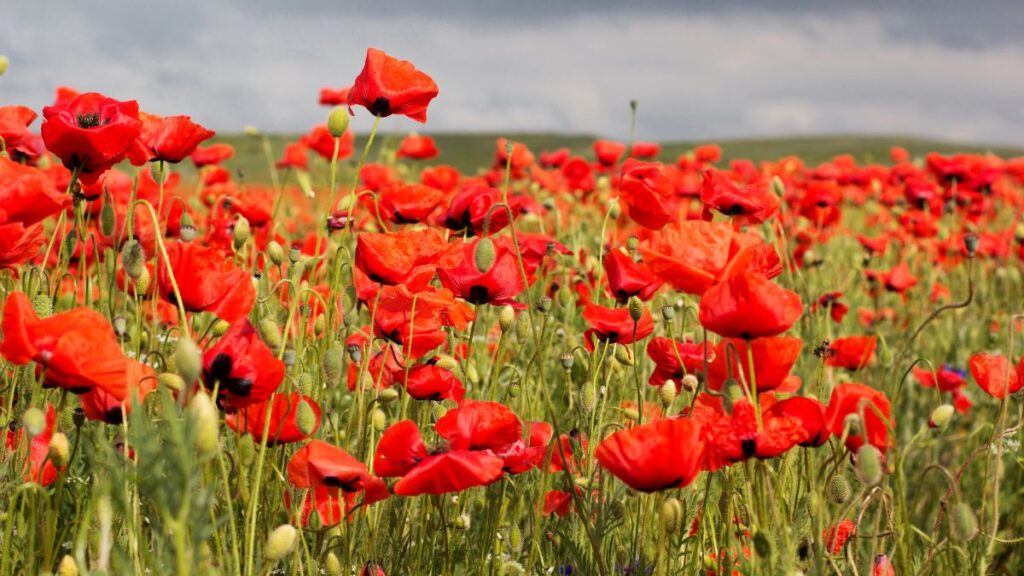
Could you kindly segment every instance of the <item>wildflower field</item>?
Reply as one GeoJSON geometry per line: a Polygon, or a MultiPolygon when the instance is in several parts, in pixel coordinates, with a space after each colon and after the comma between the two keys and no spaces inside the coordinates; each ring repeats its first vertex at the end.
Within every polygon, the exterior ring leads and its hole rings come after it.
{"type": "MultiPolygon", "coordinates": [[[[1024,574],[1024,402],[1024,315],[1019,316],[1024,252],[1024,157],[896,147],[873,158],[808,150],[808,158],[779,154],[754,162],[709,143],[671,152],[632,133],[548,149],[507,138],[485,139],[455,157],[426,132],[429,105],[444,89],[411,63],[370,48],[362,71],[345,89],[321,91],[325,123],[287,141],[253,130],[228,142],[185,116],[155,116],[127,94],[82,93],[63,87],[42,111],[0,100],[0,291],[2,295],[0,413],[7,426],[0,470],[0,574],[341,575],[869,575],[1024,574]],[[424,134],[393,135],[387,128],[391,115],[424,122],[424,134]],[[374,117],[372,132],[353,134],[349,115],[374,117]],[[229,168],[245,148],[245,170],[229,168]]],[[[642,115],[642,100],[623,112],[642,115]]]]}

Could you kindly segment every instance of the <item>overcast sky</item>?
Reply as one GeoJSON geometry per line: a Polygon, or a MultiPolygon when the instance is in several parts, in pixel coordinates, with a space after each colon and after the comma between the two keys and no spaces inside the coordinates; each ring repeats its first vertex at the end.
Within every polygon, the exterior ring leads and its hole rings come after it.
{"type": "MultiPolygon", "coordinates": [[[[348,86],[359,72],[369,45],[413,62],[435,79],[441,90],[421,131],[540,131],[583,132],[624,139],[628,131],[628,100],[639,100],[638,138],[680,140],[783,134],[842,133],[910,134],[989,143],[1024,143],[1024,2],[926,1],[879,2],[797,1],[751,2],[556,0],[470,0],[349,2],[334,0],[176,0],[172,2],[49,0],[7,2],[0,20],[0,53],[11,57],[10,71],[0,79],[0,104],[27,104],[40,110],[60,83],[139,102],[143,109],[160,114],[186,114],[219,131],[237,131],[247,123],[269,131],[300,132],[323,120],[326,110],[317,105],[318,88],[348,86]]],[[[419,126],[405,120],[387,119],[385,131],[407,130],[419,126]]],[[[360,109],[355,120],[357,129],[368,127],[367,113],[360,109]]]]}

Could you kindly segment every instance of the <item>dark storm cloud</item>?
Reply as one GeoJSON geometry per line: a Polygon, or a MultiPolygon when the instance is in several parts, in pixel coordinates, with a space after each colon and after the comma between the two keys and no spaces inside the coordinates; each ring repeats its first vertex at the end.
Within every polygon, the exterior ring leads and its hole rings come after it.
{"type": "MultiPolygon", "coordinates": [[[[1017,103],[1024,90],[1024,9],[1014,3],[892,2],[699,2],[695,1],[609,2],[605,0],[485,2],[463,0],[343,2],[323,0],[148,3],[122,0],[86,4],[77,0],[56,0],[7,6],[0,24],[0,52],[12,56],[11,72],[0,80],[0,102],[43,106],[60,83],[139,100],[144,109],[163,114],[187,113],[217,129],[236,130],[247,123],[273,131],[301,131],[322,120],[325,112],[314,103],[320,86],[344,86],[357,75],[367,46],[376,46],[413,61],[435,78],[441,88],[425,130],[555,130],[623,137],[628,129],[627,101],[640,100],[639,135],[644,138],[679,139],[822,132],[888,132],[1024,144],[1024,118],[1017,103]]],[[[418,128],[415,123],[389,118],[389,130],[418,128]]],[[[356,118],[357,128],[366,126],[365,112],[356,118]]]]}

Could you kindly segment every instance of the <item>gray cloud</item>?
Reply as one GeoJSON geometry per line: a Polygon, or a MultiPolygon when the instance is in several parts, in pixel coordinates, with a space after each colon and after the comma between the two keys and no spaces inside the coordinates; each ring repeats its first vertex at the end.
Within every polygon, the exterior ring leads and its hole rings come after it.
{"type": "MultiPolygon", "coordinates": [[[[846,3],[782,1],[767,8],[734,0],[720,3],[663,1],[625,3],[602,0],[494,2],[443,0],[428,3],[381,0],[340,4],[332,1],[282,2],[267,0],[220,2],[184,0],[173,5],[117,0],[89,6],[75,0],[7,6],[0,28],[0,52],[12,56],[11,71],[0,80],[0,102],[44,106],[60,83],[138,100],[144,109],[160,114],[187,113],[215,129],[230,131],[249,123],[272,131],[301,131],[322,120],[326,112],[315,104],[319,87],[347,85],[358,74],[367,45],[411,60],[434,77],[441,89],[425,128],[404,119],[388,119],[387,129],[589,132],[624,139],[629,123],[627,102],[634,97],[640,101],[639,138],[680,139],[832,132],[901,133],[1024,145],[1024,116],[1017,102],[1024,91],[1024,9],[1010,2],[971,6],[950,2],[865,3],[850,9],[846,3]]],[[[356,129],[368,127],[367,114],[357,112],[356,129]]]]}

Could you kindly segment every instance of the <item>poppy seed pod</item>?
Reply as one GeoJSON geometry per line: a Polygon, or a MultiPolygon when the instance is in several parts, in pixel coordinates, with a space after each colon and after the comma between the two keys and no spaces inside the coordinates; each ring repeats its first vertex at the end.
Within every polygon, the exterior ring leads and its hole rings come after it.
{"type": "Polygon", "coordinates": [[[66,466],[70,459],[70,447],[68,439],[64,433],[57,432],[52,435],[47,448],[49,457],[54,466],[60,468],[66,466]]]}
{"type": "Polygon", "coordinates": [[[969,233],[964,236],[963,241],[964,245],[969,257],[973,257],[977,251],[980,239],[978,235],[973,233],[969,233]]]}
{"type": "Polygon", "coordinates": [[[865,486],[872,487],[876,485],[881,481],[883,474],[882,454],[877,448],[869,444],[865,444],[858,449],[856,469],[858,478],[865,486]]]}
{"type": "Polygon", "coordinates": [[[146,256],[142,246],[138,241],[133,238],[126,241],[122,247],[121,253],[122,263],[126,274],[134,280],[142,276],[146,268],[145,266],[146,256]]]}
{"type": "Polygon", "coordinates": [[[662,317],[665,322],[671,322],[675,317],[675,309],[671,306],[663,306],[661,309],[662,317]]]}
{"type": "Polygon", "coordinates": [[[185,337],[178,340],[173,360],[175,370],[186,384],[194,382],[201,375],[202,367],[201,352],[197,345],[189,338],[185,337]]]}
{"type": "Polygon", "coordinates": [[[335,106],[328,115],[327,126],[328,130],[333,138],[340,138],[344,135],[348,128],[350,120],[350,114],[343,106],[335,106]]]}
{"type": "Polygon", "coordinates": [[[950,534],[954,541],[967,542],[973,539],[978,533],[977,519],[969,504],[963,502],[959,502],[954,506],[950,512],[950,534]]]}
{"type": "Polygon", "coordinates": [[[681,388],[693,393],[699,386],[699,381],[697,377],[693,374],[686,374],[681,381],[681,388]]]}
{"type": "Polygon", "coordinates": [[[561,355],[560,360],[562,367],[567,371],[571,371],[574,363],[574,355],[570,352],[566,352],[561,355]]]}
{"type": "Polygon", "coordinates": [[[268,561],[275,562],[280,560],[290,554],[294,547],[297,539],[297,530],[291,525],[285,524],[274,529],[268,537],[265,549],[265,556],[268,561]]]}
{"type": "Polygon", "coordinates": [[[67,554],[62,557],[56,572],[57,576],[78,576],[80,572],[79,571],[76,562],[72,556],[67,554]]]}

